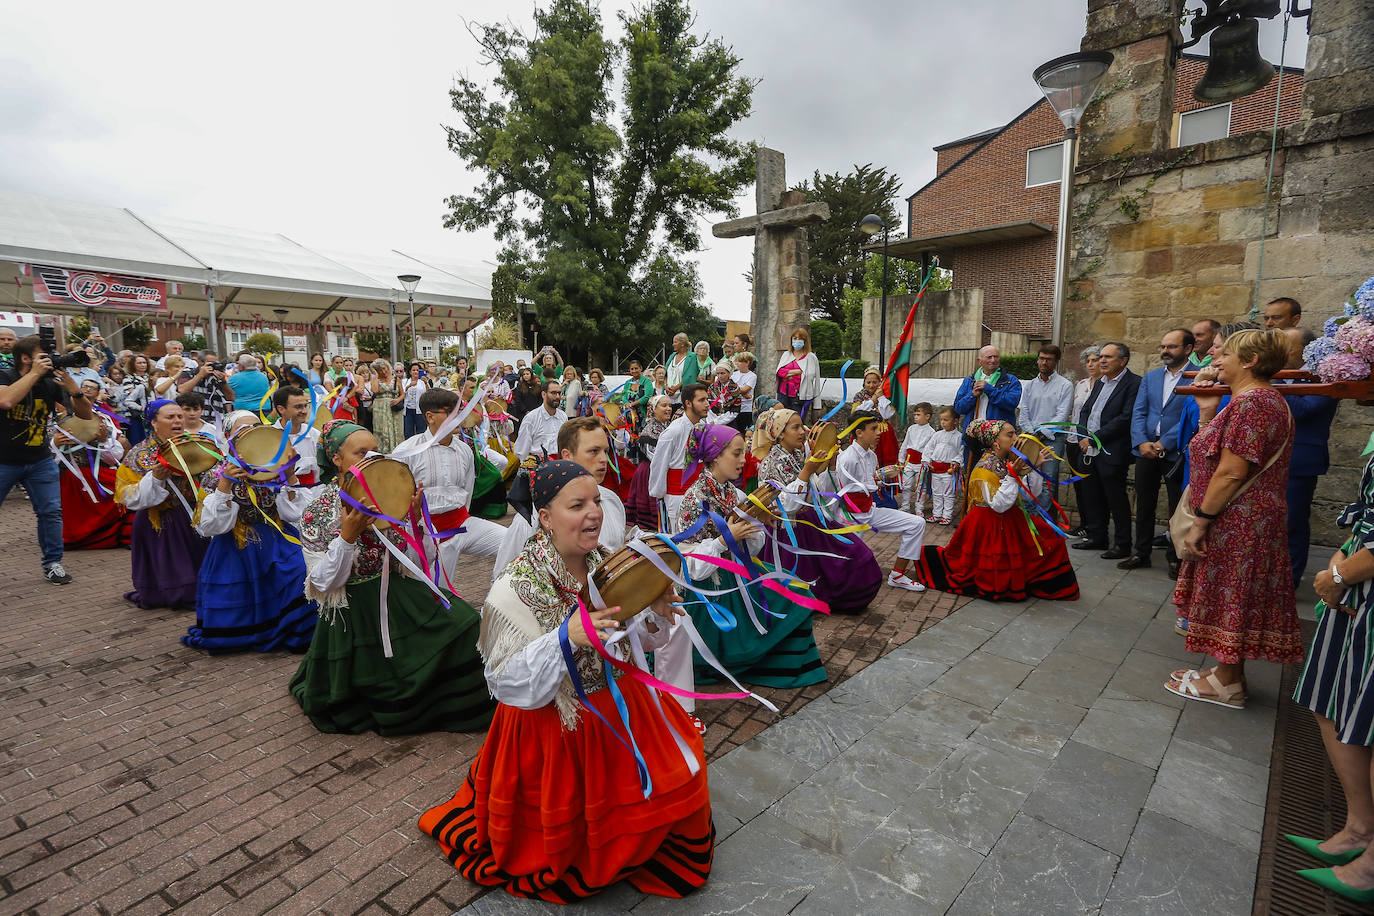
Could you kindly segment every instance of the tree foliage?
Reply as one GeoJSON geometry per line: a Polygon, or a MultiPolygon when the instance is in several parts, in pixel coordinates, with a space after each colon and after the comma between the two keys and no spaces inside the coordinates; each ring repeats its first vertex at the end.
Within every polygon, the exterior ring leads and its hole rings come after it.
{"type": "Polygon", "coordinates": [[[811,321],[810,330],[812,348],[819,360],[840,359],[843,347],[842,332],[839,324],[828,319],[819,319],[811,321]]]}
{"type": "Polygon", "coordinates": [[[448,128],[448,147],[483,178],[472,193],[450,196],[446,226],[470,230],[489,225],[511,246],[528,246],[528,256],[509,259],[529,271],[516,290],[536,306],[543,333],[575,350],[590,343],[604,351],[658,343],[649,336],[656,324],[649,292],[665,274],[680,273],[679,254],[699,248],[699,219],[719,212],[735,216],[734,194],[754,177],[752,148],[728,137],[729,128],[749,113],[754,83],[738,75],[739,60],[723,42],[694,34],[687,0],[653,0],[619,17],[624,34],[618,42],[606,40],[598,10],[586,0],[553,0],[534,14],[534,29],[529,36],[508,25],[492,24],[474,28],[484,63],[493,68],[491,85],[459,78],[450,95],[461,124],[448,128]]]}
{"type": "Polygon", "coordinates": [[[276,333],[261,331],[253,334],[248,337],[244,344],[243,350],[256,355],[275,354],[281,354],[283,349],[282,339],[276,333]]]}
{"type": "MultiPolygon", "coordinates": [[[[863,302],[865,298],[881,296],[883,291],[883,255],[878,253],[869,255],[863,266],[862,285],[846,286],[841,297],[846,318],[844,333],[844,351],[846,355],[871,359],[877,354],[861,353],[863,302]]],[[[890,258],[888,264],[887,294],[891,296],[908,294],[919,289],[923,280],[918,264],[901,259],[890,258]]],[[[951,271],[937,267],[932,268],[934,274],[926,288],[931,291],[949,289],[952,283],[951,271]]],[[[900,333],[900,327],[895,330],[889,327],[889,342],[895,339],[895,334],[900,333]]]]}
{"type": "Polygon", "coordinates": [[[478,329],[476,337],[476,351],[480,352],[487,349],[516,350],[523,348],[519,325],[515,322],[496,320],[491,325],[478,329]]]}
{"type": "Polygon", "coordinates": [[[529,271],[522,253],[518,247],[512,245],[506,247],[499,256],[499,263],[492,276],[491,287],[492,316],[499,322],[504,322],[514,327],[518,334],[520,323],[520,300],[523,294],[523,288],[529,277],[529,271]]]}
{"type": "Polygon", "coordinates": [[[901,184],[899,177],[871,164],[855,165],[852,172],[822,174],[817,170],[809,182],[803,182],[797,187],[808,194],[811,200],[825,202],[830,205],[831,219],[808,228],[809,266],[813,317],[825,317],[847,328],[848,323],[843,306],[843,293],[846,287],[861,285],[864,266],[863,245],[872,240],[857,228],[864,216],[875,212],[896,232],[902,221],[894,203],[901,184]]]}
{"type": "Polygon", "coordinates": [[[142,351],[151,342],[153,335],[153,329],[149,325],[142,323],[136,323],[124,328],[122,338],[124,347],[137,353],[142,351]]]}
{"type": "Polygon", "coordinates": [[[382,331],[359,331],[354,335],[355,343],[359,351],[366,350],[377,354],[381,357],[389,359],[390,351],[390,336],[388,332],[382,331]]]}

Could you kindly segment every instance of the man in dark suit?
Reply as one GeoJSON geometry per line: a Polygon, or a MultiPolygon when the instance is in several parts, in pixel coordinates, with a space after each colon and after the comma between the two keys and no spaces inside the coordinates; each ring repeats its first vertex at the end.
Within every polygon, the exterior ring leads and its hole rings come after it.
{"type": "MultiPolygon", "coordinates": [[[[1183,458],[1179,442],[1180,422],[1186,395],[1174,395],[1174,389],[1185,382],[1183,376],[1195,347],[1195,337],[1189,329],[1177,328],[1165,334],[1160,343],[1159,353],[1162,366],[1146,373],[1141,381],[1135,401],[1131,421],[1131,441],[1134,447],[1136,503],[1135,554],[1118,563],[1118,569],[1150,567],[1159,485],[1164,482],[1170,515],[1176,507],[1182,492],[1183,458]]],[[[1170,578],[1177,578],[1179,562],[1174,545],[1169,542],[1165,548],[1170,578]]]]}
{"type": "MultiPolygon", "coordinates": [[[[1317,479],[1328,471],[1330,462],[1329,449],[1330,430],[1339,403],[1337,399],[1321,395],[1284,395],[1294,420],[1294,441],[1286,492],[1287,510],[1287,533],[1294,585],[1300,584],[1306,566],[1310,547],[1310,515],[1317,479]]],[[[1290,357],[1285,369],[1302,369],[1304,347],[1316,337],[1312,332],[1299,328],[1286,328],[1285,333],[1290,337],[1290,357]]],[[[1288,380],[1278,379],[1275,383],[1283,383],[1288,380]]]]}
{"type": "Polygon", "coordinates": [[[1128,370],[1129,350],[1124,343],[1110,342],[1102,346],[1099,358],[1100,375],[1081,411],[1078,422],[1096,434],[1102,445],[1099,452],[1091,442],[1082,442],[1089,475],[1084,482],[1085,504],[1081,508],[1088,537],[1072,546],[1076,549],[1104,550],[1103,559],[1123,559],[1131,553],[1131,512],[1127,489],[1127,477],[1132,457],[1130,424],[1141,377],[1128,370]],[[1109,544],[1108,535],[1109,519],[1114,529],[1114,537],[1109,544]]]}

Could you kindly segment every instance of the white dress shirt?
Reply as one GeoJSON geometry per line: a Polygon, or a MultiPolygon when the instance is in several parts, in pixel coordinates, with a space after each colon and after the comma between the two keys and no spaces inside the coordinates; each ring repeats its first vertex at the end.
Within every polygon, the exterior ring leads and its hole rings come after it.
{"type": "Polygon", "coordinates": [[[402,442],[389,456],[404,462],[410,467],[418,483],[423,484],[431,513],[441,513],[469,506],[475,479],[475,463],[472,449],[455,434],[446,445],[434,443],[434,433],[427,431],[402,442]]]}
{"type": "Polygon", "coordinates": [[[522,420],[519,432],[514,446],[517,456],[522,460],[533,454],[538,455],[545,453],[551,456],[558,456],[557,439],[559,430],[568,417],[561,408],[550,414],[546,406],[542,406],[527,413],[522,420]]]}
{"type": "Polygon", "coordinates": [[[875,452],[865,448],[855,442],[841,452],[837,460],[836,471],[841,487],[839,493],[874,493],[877,489],[876,477],[878,469],[878,459],[875,452]]]}
{"type": "Polygon", "coordinates": [[[1104,378],[1100,379],[1101,387],[1090,414],[1086,425],[1089,430],[1095,433],[1101,429],[1102,415],[1105,405],[1110,398],[1115,388],[1127,370],[1123,368],[1115,377],[1110,379],[1104,378]]]}
{"type": "MultiPolygon", "coordinates": [[[[317,454],[319,438],[319,430],[312,426],[308,428],[306,436],[298,442],[295,441],[301,432],[297,426],[293,425],[290,435],[291,443],[299,458],[295,466],[295,473],[299,476],[319,473],[317,454]]],[[[279,419],[272,425],[277,429],[284,429],[283,421],[279,419]]]]}
{"type": "MultiPolygon", "coordinates": [[[[623,504],[615,492],[599,485],[603,520],[598,542],[603,547],[613,552],[623,547],[626,541],[626,514],[623,504]]],[[[516,512],[505,532],[495,558],[492,576],[493,583],[498,579],[512,560],[517,558],[535,532],[535,526],[516,512]]]]}
{"type": "Polygon", "coordinates": [[[683,414],[671,422],[660,436],[651,463],[648,491],[651,497],[657,499],[663,498],[667,493],[668,473],[670,469],[685,469],[687,443],[693,424],[687,416],[683,414]]]}
{"type": "Polygon", "coordinates": [[[1019,407],[1019,425],[1022,431],[1031,432],[1046,423],[1068,422],[1073,405],[1074,390],[1071,382],[1057,373],[1052,373],[1047,381],[1038,374],[1028,381],[1022,382],[1022,395],[1019,407]]]}

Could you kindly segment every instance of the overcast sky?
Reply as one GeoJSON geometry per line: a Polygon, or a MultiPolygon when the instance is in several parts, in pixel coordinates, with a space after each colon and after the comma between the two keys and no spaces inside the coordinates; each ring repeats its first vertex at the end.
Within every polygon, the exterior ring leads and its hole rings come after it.
{"type": "MultiPolygon", "coordinates": [[[[458,159],[447,151],[441,124],[454,122],[447,94],[454,73],[485,78],[462,19],[529,21],[532,2],[394,0],[387,5],[359,2],[83,3],[4,3],[5,39],[0,54],[0,186],[48,196],[127,207],[145,213],[281,232],[307,245],[362,251],[392,248],[472,262],[493,258],[497,247],[488,233],[461,234],[442,228],[443,199],[474,184],[458,159]]],[[[790,181],[871,161],[900,175],[903,198],[934,176],[934,145],[1001,124],[1039,97],[1030,74],[1036,65],[1080,46],[1086,7],[1084,0],[962,0],[956,3],[904,0],[697,0],[698,27],[734,46],[745,75],[758,79],[752,115],[734,129],[737,135],[784,151],[790,181]]],[[[751,241],[712,239],[698,256],[708,303],[721,318],[748,318],[751,241]]],[[[1306,36],[1300,20],[1290,30],[1287,62],[1301,66],[1306,36]]],[[[1265,55],[1277,64],[1281,25],[1262,23],[1265,55]]],[[[600,6],[611,31],[618,34],[615,12],[630,4],[607,1],[600,6]]],[[[753,211],[752,191],[740,197],[743,213],[753,211]]]]}

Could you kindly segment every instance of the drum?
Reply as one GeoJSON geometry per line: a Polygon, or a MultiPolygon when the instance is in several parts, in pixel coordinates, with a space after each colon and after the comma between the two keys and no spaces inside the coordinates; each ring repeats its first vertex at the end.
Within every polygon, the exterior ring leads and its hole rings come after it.
{"type": "MultiPolygon", "coordinates": [[[[475,406],[472,410],[464,417],[460,424],[461,428],[467,430],[475,429],[480,426],[484,418],[484,411],[475,406]]],[[[461,405],[456,409],[461,412],[467,405],[461,405]]]]}
{"type": "Polygon", "coordinates": [[[159,448],[159,455],[167,466],[176,474],[188,472],[192,477],[196,477],[212,468],[223,459],[213,439],[195,433],[182,433],[163,442],[159,448]]]}
{"type": "Polygon", "coordinates": [[[1039,459],[1042,448],[1041,443],[1029,433],[1022,433],[1017,436],[1014,447],[1025,455],[1031,464],[1035,464],[1039,459]]]}
{"type": "Polygon", "coordinates": [[[262,482],[276,479],[281,468],[286,465],[295,454],[289,444],[282,450],[282,438],[288,435],[285,431],[272,426],[258,426],[245,427],[232,438],[233,453],[246,465],[249,481],[262,482]],[[280,450],[282,456],[273,463],[280,450]]]}
{"type": "MultiPolygon", "coordinates": [[[[415,494],[416,484],[409,466],[398,460],[378,455],[372,455],[361,460],[348,472],[341,475],[341,490],[370,510],[398,519],[407,518],[415,494]],[[367,483],[365,489],[359,476],[367,483]]],[[[374,526],[384,521],[375,518],[371,521],[374,526]]]]}
{"type": "Polygon", "coordinates": [[[99,416],[86,420],[71,414],[59,420],[57,425],[68,435],[82,443],[91,444],[101,441],[105,438],[105,432],[99,416]]]}
{"type": "Polygon", "coordinates": [[[771,483],[764,483],[753,491],[750,495],[759,502],[747,500],[740,504],[741,510],[748,516],[766,525],[771,525],[775,519],[775,504],[780,493],[779,489],[771,483]],[[762,503],[763,509],[758,503],[762,503]]]}
{"type": "MultiPolygon", "coordinates": [[[[606,608],[619,606],[622,610],[613,616],[617,620],[623,622],[635,616],[667,592],[673,583],[646,558],[627,546],[615,552],[591,575],[606,608]]],[[[682,561],[676,551],[657,537],[648,539],[644,542],[677,575],[681,575],[682,561]]],[[[582,599],[589,609],[593,607],[589,589],[584,587],[581,592],[582,599]]]]}

